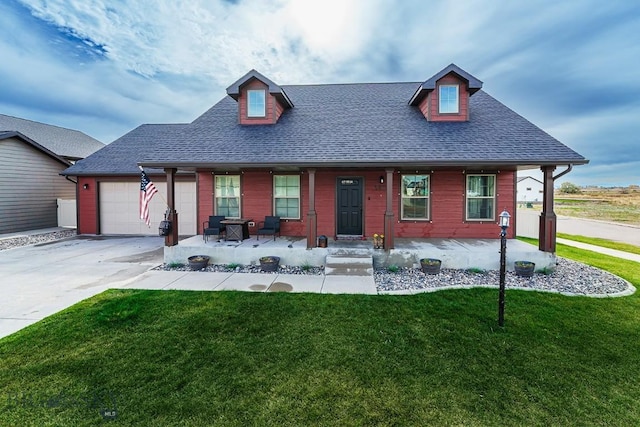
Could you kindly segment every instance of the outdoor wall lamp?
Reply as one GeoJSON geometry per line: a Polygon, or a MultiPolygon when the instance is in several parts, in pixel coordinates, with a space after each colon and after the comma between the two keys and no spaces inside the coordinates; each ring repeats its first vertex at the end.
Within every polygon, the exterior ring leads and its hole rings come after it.
{"type": "Polygon", "coordinates": [[[89,185],[90,184],[87,183],[83,184],[83,188],[84,190],[88,190],[89,189],[89,185]]]}
{"type": "Polygon", "coordinates": [[[379,177],[379,182],[380,184],[384,184],[384,177],[385,176],[381,175],[379,177]]]}
{"type": "Polygon", "coordinates": [[[500,275],[499,298],[498,323],[500,327],[504,327],[504,316],[505,294],[506,259],[506,231],[509,226],[510,220],[510,215],[505,209],[499,216],[499,221],[498,225],[502,228],[500,234],[501,238],[500,261],[500,275]]]}

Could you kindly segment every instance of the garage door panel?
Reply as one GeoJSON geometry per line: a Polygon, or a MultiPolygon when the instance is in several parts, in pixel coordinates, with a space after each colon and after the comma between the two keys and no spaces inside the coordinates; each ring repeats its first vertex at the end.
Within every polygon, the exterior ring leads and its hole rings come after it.
{"type": "MultiPolygon", "coordinates": [[[[166,183],[155,182],[158,192],[152,199],[149,206],[151,223],[148,227],[139,217],[139,200],[140,186],[139,182],[100,182],[100,229],[102,234],[124,234],[147,235],[158,235],[158,224],[164,219],[164,214],[167,209],[166,200],[166,183]]],[[[175,186],[176,209],[178,213],[179,225],[179,234],[184,235],[196,235],[196,194],[194,182],[178,182],[175,186]]]]}

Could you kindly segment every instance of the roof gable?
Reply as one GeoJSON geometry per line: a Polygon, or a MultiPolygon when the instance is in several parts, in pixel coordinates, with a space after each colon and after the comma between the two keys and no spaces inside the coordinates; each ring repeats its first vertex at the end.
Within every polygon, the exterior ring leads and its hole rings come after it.
{"type": "Polygon", "coordinates": [[[254,69],[252,69],[242,77],[235,82],[226,89],[227,94],[237,101],[241,92],[241,87],[253,79],[256,79],[267,85],[269,93],[275,96],[278,101],[288,108],[293,108],[293,104],[287,95],[281,87],[254,69]]]}
{"type": "Polygon", "coordinates": [[[438,81],[445,76],[451,73],[453,73],[466,82],[470,96],[482,88],[483,82],[465,71],[456,65],[452,63],[421,84],[410,99],[409,104],[413,106],[418,105],[427,93],[435,89],[438,81]]]}
{"type": "Polygon", "coordinates": [[[7,131],[3,132],[0,132],[0,142],[7,139],[12,138],[18,139],[33,147],[39,151],[59,162],[67,166],[71,166],[71,162],[59,156],[36,142],[28,137],[24,135],[19,132],[13,131],[7,131]]]}
{"type": "Polygon", "coordinates": [[[71,159],[78,159],[83,158],[105,146],[103,143],[79,131],[24,119],[0,114],[0,131],[15,131],[29,138],[59,156],[71,159]]]}

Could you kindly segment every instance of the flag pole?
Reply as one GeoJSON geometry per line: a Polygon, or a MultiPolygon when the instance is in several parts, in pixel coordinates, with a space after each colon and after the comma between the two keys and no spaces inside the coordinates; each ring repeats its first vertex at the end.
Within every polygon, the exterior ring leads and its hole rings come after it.
{"type": "MultiPolygon", "coordinates": [[[[163,200],[168,209],[169,209],[169,205],[166,199],[159,191],[157,193],[163,200]]],[[[144,172],[143,166],[139,165],[138,166],[141,172],[144,172]]]]}

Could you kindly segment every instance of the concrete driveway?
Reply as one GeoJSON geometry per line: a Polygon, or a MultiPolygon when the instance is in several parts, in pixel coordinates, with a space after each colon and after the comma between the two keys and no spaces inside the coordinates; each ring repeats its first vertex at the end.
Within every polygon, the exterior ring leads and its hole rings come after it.
{"type": "Polygon", "coordinates": [[[111,288],[119,287],[153,267],[163,263],[163,249],[164,239],[160,237],[106,237],[96,236],[90,237],[80,236],[72,239],[0,251],[0,338],[6,336],[80,301],[111,288]]]}

